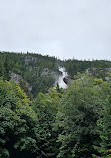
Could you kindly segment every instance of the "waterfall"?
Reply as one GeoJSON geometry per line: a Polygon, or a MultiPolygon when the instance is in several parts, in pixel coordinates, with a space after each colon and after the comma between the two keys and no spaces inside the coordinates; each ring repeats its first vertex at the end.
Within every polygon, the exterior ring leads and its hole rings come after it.
{"type": "Polygon", "coordinates": [[[59,72],[60,70],[61,74],[58,79],[55,83],[55,88],[57,85],[58,84],[60,88],[65,88],[63,89],[67,88],[67,84],[62,80],[67,76],[69,75],[67,73],[65,67],[59,67],[59,72]]]}

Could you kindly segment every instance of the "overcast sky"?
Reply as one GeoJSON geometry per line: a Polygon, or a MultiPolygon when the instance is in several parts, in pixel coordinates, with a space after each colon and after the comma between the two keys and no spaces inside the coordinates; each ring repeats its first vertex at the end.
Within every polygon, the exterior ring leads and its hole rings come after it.
{"type": "Polygon", "coordinates": [[[3,51],[28,52],[26,51],[42,54],[46,54],[58,57],[62,59],[74,58],[79,59],[106,59],[111,60],[111,0],[0,0],[0,50],[3,51]]]}

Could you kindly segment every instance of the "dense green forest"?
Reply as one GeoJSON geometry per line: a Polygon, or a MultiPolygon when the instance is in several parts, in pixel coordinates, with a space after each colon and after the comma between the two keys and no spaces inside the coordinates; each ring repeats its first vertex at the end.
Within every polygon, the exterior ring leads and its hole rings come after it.
{"type": "Polygon", "coordinates": [[[0,158],[110,158],[111,156],[111,101],[111,61],[100,60],[86,61],[74,60],[76,59],[61,61],[54,57],[44,56],[37,54],[32,54],[27,52],[27,54],[19,53],[0,52],[0,158]],[[66,89],[59,88],[59,84],[55,89],[53,86],[56,78],[60,73],[58,70],[59,65],[65,67],[71,79],[71,82],[66,89]]]}
{"type": "Polygon", "coordinates": [[[12,75],[13,77],[15,74],[15,78],[18,78],[17,82],[20,82],[20,85],[30,97],[30,95],[33,95],[35,98],[39,92],[43,92],[43,93],[47,92],[50,87],[54,84],[54,76],[57,72],[58,74],[58,62],[59,62],[56,58],[52,57],[44,56],[36,54],[31,54],[27,52],[27,54],[19,53],[0,52],[0,76],[3,76],[3,79],[10,80],[12,75]],[[31,86],[32,89],[31,94],[28,94],[28,89],[31,86]],[[28,86],[29,84],[29,87],[28,86]]]}
{"type": "Polygon", "coordinates": [[[111,61],[101,60],[95,60],[89,61],[83,60],[85,61],[73,59],[71,60],[70,58],[68,61],[67,59],[64,63],[64,67],[65,66],[68,72],[68,73],[71,77],[72,78],[73,78],[75,74],[76,76],[78,72],[85,72],[87,68],[88,70],[89,68],[92,69],[92,72],[94,68],[95,69],[97,70],[94,70],[94,72],[93,76],[98,77],[96,78],[102,77],[102,78],[106,76],[107,69],[110,68],[111,68],[111,61]]]}

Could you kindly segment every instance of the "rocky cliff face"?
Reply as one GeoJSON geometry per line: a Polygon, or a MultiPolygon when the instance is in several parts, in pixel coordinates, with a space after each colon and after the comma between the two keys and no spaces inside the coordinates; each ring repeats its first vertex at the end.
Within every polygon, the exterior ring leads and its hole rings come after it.
{"type": "Polygon", "coordinates": [[[33,63],[37,62],[37,58],[30,56],[25,56],[24,62],[25,60],[25,65],[26,65],[30,62],[35,62],[33,63]]]}
{"type": "Polygon", "coordinates": [[[89,76],[93,76],[103,78],[104,81],[110,81],[111,80],[109,76],[108,77],[108,73],[111,73],[111,68],[103,68],[105,69],[99,68],[99,69],[94,67],[92,67],[88,69],[87,68],[87,72],[91,75],[89,76]]]}
{"type": "Polygon", "coordinates": [[[72,81],[69,75],[67,75],[67,76],[63,78],[63,80],[66,84],[70,84],[72,81]]]}
{"type": "Polygon", "coordinates": [[[20,82],[24,83],[26,90],[27,88],[30,94],[32,91],[32,86],[28,83],[23,80],[21,76],[13,72],[12,72],[10,76],[11,77],[11,81],[12,79],[15,83],[20,84],[20,82]]]}
{"type": "Polygon", "coordinates": [[[16,74],[12,72],[11,71],[11,75],[10,76],[13,81],[18,84],[20,83],[21,76],[16,74]]]}

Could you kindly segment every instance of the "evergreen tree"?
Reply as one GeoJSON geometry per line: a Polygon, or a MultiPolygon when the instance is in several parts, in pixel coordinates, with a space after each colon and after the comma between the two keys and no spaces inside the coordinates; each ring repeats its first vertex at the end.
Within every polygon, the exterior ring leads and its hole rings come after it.
{"type": "Polygon", "coordinates": [[[103,107],[100,114],[100,119],[98,121],[98,131],[100,139],[98,143],[97,145],[96,143],[95,149],[97,149],[98,153],[97,155],[94,155],[94,157],[103,157],[103,158],[105,157],[110,158],[111,156],[111,122],[110,124],[111,116],[111,82],[106,82],[108,83],[103,83],[101,87],[102,91],[102,96],[104,100],[103,105],[103,107]]]}
{"type": "Polygon", "coordinates": [[[92,154],[96,152],[96,151],[93,146],[98,139],[97,126],[96,124],[99,117],[98,114],[99,109],[100,111],[101,105],[101,101],[99,93],[99,91],[95,85],[94,84],[93,78],[91,78],[87,76],[83,76],[80,80],[74,81],[70,86],[66,94],[61,101],[61,105],[57,115],[56,125],[57,125],[59,130],[61,131],[58,138],[58,142],[61,143],[60,151],[57,157],[64,158],[83,158],[92,157],[92,154]]]}

